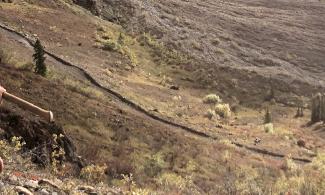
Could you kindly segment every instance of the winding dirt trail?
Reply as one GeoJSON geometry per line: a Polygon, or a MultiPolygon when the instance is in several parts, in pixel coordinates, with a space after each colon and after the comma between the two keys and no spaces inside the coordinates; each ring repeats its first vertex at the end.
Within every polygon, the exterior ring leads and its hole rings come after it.
{"type": "MultiPolygon", "coordinates": [[[[123,95],[113,90],[103,86],[95,79],[84,69],[67,61],[48,51],[44,52],[53,60],[65,66],[71,67],[75,71],[77,71],[79,75],[90,82],[93,86],[98,88],[106,92],[110,95],[115,97],[118,101],[126,105],[130,108],[149,118],[169,126],[180,129],[189,133],[192,135],[212,140],[220,140],[221,137],[213,136],[196,129],[185,126],[165,119],[155,115],[151,113],[139,105],[123,96],[123,95]]],[[[32,50],[34,41],[30,38],[23,34],[1,23],[0,24],[0,28],[11,35],[13,35],[12,37],[18,41],[23,43],[24,39],[27,47],[32,50]]],[[[232,145],[233,144],[239,148],[240,148],[256,153],[276,158],[284,158],[286,155],[269,151],[265,149],[258,148],[245,145],[238,142],[232,141],[232,145]]],[[[311,161],[310,159],[294,157],[292,159],[301,163],[310,163],[311,161]]]]}

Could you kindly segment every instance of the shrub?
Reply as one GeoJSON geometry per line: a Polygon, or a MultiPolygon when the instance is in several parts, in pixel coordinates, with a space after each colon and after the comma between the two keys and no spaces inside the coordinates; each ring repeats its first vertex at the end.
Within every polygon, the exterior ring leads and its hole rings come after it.
{"type": "Polygon", "coordinates": [[[97,31],[104,32],[106,31],[105,27],[103,26],[98,26],[97,29],[97,31]]]}
{"type": "Polygon", "coordinates": [[[146,175],[150,177],[154,177],[156,176],[162,171],[162,167],[157,163],[156,162],[154,159],[150,159],[144,166],[144,171],[146,175]]]}
{"type": "Polygon", "coordinates": [[[127,45],[128,42],[130,42],[130,40],[128,40],[126,36],[121,33],[120,34],[116,41],[115,39],[101,40],[99,39],[100,44],[102,49],[104,50],[113,51],[117,52],[121,54],[129,59],[132,66],[136,66],[138,64],[138,60],[136,55],[135,54],[127,45]]]}
{"type": "Polygon", "coordinates": [[[274,132],[274,128],[272,123],[266,123],[268,124],[264,124],[264,130],[266,133],[270,133],[273,134],[274,132]]]}
{"type": "Polygon", "coordinates": [[[319,153],[313,160],[311,164],[311,165],[314,170],[318,170],[320,172],[324,173],[325,176],[325,153],[319,153]]]}
{"type": "Polygon", "coordinates": [[[11,150],[10,146],[6,141],[2,140],[0,140],[0,157],[7,159],[10,157],[11,150]]]}
{"type": "Polygon", "coordinates": [[[59,144],[59,139],[63,138],[65,136],[61,134],[58,135],[56,134],[51,135],[53,136],[52,150],[51,155],[51,167],[52,171],[54,174],[58,174],[59,172],[59,168],[61,168],[62,163],[65,157],[65,153],[64,148],[62,148],[59,144]]]}
{"type": "Polygon", "coordinates": [[[168,172],[161,174],[156,180],[158,184],[164,188],[165,195],[166,194],[190,194],[194,195],[198,194],[202,194],[202,192],[200,192],[200,189],[194,183],[191,176],[189,176],[183,177],[174,173],[166,173],[168,172]]]}
{"type": "Polygon", "coordinates": [[[222,161],[225,162],[229,162],[229,161],[231,158],[231,152],[230,154],[229,150],[225,150],[222,155],[222,161]]]}
{"type": "Polygon", "coordinates": [[[116,41],[108,40],[103,43],[103,49],[105,50],[114,51],[118,51],[122,48],[121,47],[116,41]]]}
{"type": "Polygon", "coordinates": [[[222,104],[220,103],[215,106],[215,110],[216,114],[217,114],[221,117],[225,118],[229,118],[231,115],[231,110],[229,104],[222,104]]]}
{"type": "Polygon", "coordinates": [[[302,106],[298,106],[297,111],[295,116],[296,118],[301,117],[305,116],[304,115],[304,111],[303,113],[304,110],[302,106]]]}
{"type": "MultiPolygon", "coordinates": [[[[276,180],[275,184],[272,187],[272,194],[289,194],[290,191],[290,194],[299,194],[300,188],[302,188],[305,182],[305,178],[302,176],[294,176],[288,177],[284,174],[283,174],[276,180]]],[[[313,193],[306,193],[309,194],[315,194],[313,193]]],[[[305,194],[304,192],[303,194],[305,194]]]]}
{"type": "Polygon", "coordinates": [[[80,177],[83,179],[87,180],[89,182],[99,182],[103,180],[105,176],[105,172],[107,168],[106,166],[90,165],[83,168],[82,169],[80,173],[80,177]]]}
{"type": "Polygon", "coordinates": [[[149,195],[153,193],[150,191],[151,190],[139,188],[134,180],[133,176],[132,174],[128,175],[126,175],[122,174],[123,180],[122,178],[122,182],[126,188],[125,190],[124,188],[125,194],[140,195],[149,195]]]}
{"type": "Polygon", "coordinates": [[[227,139],[221,139],[219,142],[219,143],[229,147],[235,147],[235,146],[232,142],[231,140],[227,139]]]}
{"type": "Polygon", "coordinates": [[[216,114],[214,110],[209,109],[205,115],[205,117],[209,118],[210,120],[214,117],[215,117],[216,114]]]}
{"type": "Polygon", "coordinates": [[[26,145],[26,143],[24,142],[22,137],[18,137],[14,136],[11,138],[11,143],[14,148],[15,153],[16,152],[21,150],[24,145],[26,145]]]}
{"type": "Polygon", "coordinates": [[[286,171],[293,173],[296,173],[298,169],[298,167],[292,159],[290,154],[289,156],[288,154],[287,158],[286,156],[282,165],[282,168],[286,171]]]}
{"type": "Polygon", "coordinates": [[[221,103],[222,101],[220,97],[215,94],[210,94],[206,96],[203,98],[203,103],[210,104],[221,103]]]}

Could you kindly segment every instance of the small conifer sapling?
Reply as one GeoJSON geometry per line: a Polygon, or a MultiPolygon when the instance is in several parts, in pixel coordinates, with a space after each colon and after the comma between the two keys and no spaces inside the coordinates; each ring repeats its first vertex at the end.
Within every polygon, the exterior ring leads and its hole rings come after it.
{"type": "Polygon", "coordinates": [[[34,68],[35,73],[40,75],[44,77],[46,76],[47,72],[47,68],[45,64],[45,59],[46,59],[44,55],[45,55],[44,49],[39,40],[38,39],[34,45],[34,52],[33,57],[35,65],[35,70],[34,68]]]}

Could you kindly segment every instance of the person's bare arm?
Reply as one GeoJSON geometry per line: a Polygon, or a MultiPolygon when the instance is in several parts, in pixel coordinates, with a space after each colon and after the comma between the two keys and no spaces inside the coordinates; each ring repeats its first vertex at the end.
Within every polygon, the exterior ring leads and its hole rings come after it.
{"type": "Polygon", "coordinates": [[[2,102],[2,95],[5,91],[6,93],[6,89],[4,89],[0,84],[0,105],[2,102]]]}
{"type": "Polygon", "coordinates": [[[3,162],[3,161],[0,157],[0,173],[2,173],[4,165],[3,162]]]}
{"type": "MultiPolygon", "coordinates": [[[[2,94],[7,91],[1,86],[0,87],[0,105],[2,102],[2,94]]],[[[0,173],[2,173],[4,165],[3,166],[3,161],[0,156],[0,173]]]]}

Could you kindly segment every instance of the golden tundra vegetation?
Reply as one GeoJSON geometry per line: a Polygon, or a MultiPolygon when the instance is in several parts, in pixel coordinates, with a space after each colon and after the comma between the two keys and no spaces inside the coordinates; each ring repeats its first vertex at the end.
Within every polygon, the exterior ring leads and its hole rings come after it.
{"type": "MultiPolygon", "coordinates": [[[[279,90],[274,90],[269,78],[256,81],[265,83],[263,94],[250,94],[250,90],[255,91],[254,85],[237,93],[241,75],[232,72],[240,78],[228,78],[232,70],[225,68],[225,73],[215,80],[222,90],[215,90],[210,81],[206,82],[207,73],[199,68],[193,72],[181,67],[187,64],[198,64],[195,57],[190,54],[174,48],[164,42],[150,31],[133,32],[121,24],[107,21],[76,5],[70,0],[15,0],[11,3],[0,1],[0,24],[32,38],[40,39],[46,50],[84,70],[88,75],[47,55],[48,74],[44,78],[34,73],[33,49],[22,37],[0,27],[0,84],[10,92],[46,108],[50,108],[55,114],[56,122],[62,126],[67,135],[53,135],[54,150],[49,153],[49,162],[44,168],[32,163],[33,152],[28,150],[23,136],[10,134],[5,130],[13,123],[2,121],[10,113],[25,117],[27,122],[39,120],[29,113],[5,102],[0,110],[0,156],[5,162],[6,168],[0,176],[0,182],[5,184],[5,188],[0,189],[1,194],[15,194],[15,186],[8,182],[10,177],[18,172],[59,181],[59,192],[63,194],[82,194],[86,192],[78,190],[81,185],[92,186],[98,194],[256,194],[325,194],[325,164],[324,127],[322,123],[308,124],[311,117],[309,97],[294,95],[298,101],[290,100],[284,103],[283,98],[286,94],[279,90]],[[75,143],[77,154],[83,159],[83,166],[78,168],[68,161],[64,161],[65,151],[57,142],[59,136],[68,136],[75,143]],[[118,98],[105,88],[113,90],[156,117],[197,130],[207,136],[203,136],[166,123],[151,117],[118,98]],[[248,103],[239,95],[245,91],[246,96],[255,96],[249,99],[257,101],[248,103]],[[303,109],[304,113],[295,118],[297,107],[303,109]],[[274,156],[259,152],[261,150],[282,155],[274,156]],[[252,150],[247,148],[255,148],[260,150],[252,150]]],[[[231,56],[226,49],[219,48],[214,52],[216,56],[226,56],[231,62],[231,56]]],[[[203,50],[201,44],[192,40],[191,45],[194,50],[203,50]]],[[[223,38],[214,38],[213,45],[219,45],[225,38],[223,34],[223,38]]],[[[234,41],[229,47],[239,47],[234,41]]],[[[174,17],[173,22],[181,20],[174,17]]]]}

